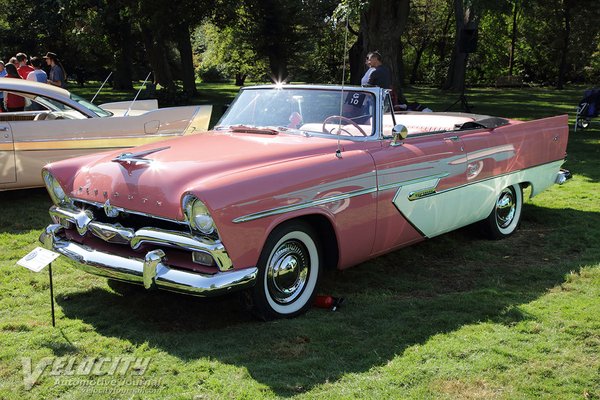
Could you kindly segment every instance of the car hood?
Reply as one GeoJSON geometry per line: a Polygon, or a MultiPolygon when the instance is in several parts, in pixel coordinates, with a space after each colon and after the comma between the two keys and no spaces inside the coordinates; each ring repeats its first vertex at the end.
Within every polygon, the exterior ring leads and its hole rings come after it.
{"type": "Polygon", "coordinates": [[[211,190],[235,181],[229,179],[231,175],[257,168],[269,167],[286,161],[330,152],[333,156],[337,146],[335,140],[286,134],[271,135],[242,133],[217,132],[213,131],[160,142],[127,150],[108,153],[79,169],[72,182],[71,197],[96,203],[104,203],[108,200],[111,205],[134,211],[139,211],[171,219],[182,219],[180,208],[181,195],[192,190],[202,199],[202,191],[211,190]]]}

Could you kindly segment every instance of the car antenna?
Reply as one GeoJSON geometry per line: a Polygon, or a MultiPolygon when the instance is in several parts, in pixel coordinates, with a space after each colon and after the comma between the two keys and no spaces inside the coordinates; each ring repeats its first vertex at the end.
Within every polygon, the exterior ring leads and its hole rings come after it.
{"type": "Polygon", "coordinates": [[[344,92],[345,77],[346,65],[346,56],[348,52],[347,47],[348,25],[349,17],[346,13],[346,21],[344,41],[344,49],[342,63],[343,63],[342,78],[341,86],[340,103],[340,110],[339,115],[340,115],[338,127],[338,133],[337,144],[336,157],[341,159],[342,158],[340,142],[341,128],[341,118],[343,110],[344,92]]]}
{"type": "Polygon", "coordinates": [[[95,99],[102,89],[103,87],[111,76],[112,76],[113,72],[114,71],[111,71],[100,87],[96,93],[93,97],[91,101],[91,103],[93,103],[95,99]]]}
{"type": "Polygon", "coordinates": [[[136,94],[129,107],[125,113],[124,112],[124,116],[127,116],[132,107],[134,103],[137,99],[141,91],[144,87],[152,72],[151,70],[145,79],[142,85],[136,94]]]}

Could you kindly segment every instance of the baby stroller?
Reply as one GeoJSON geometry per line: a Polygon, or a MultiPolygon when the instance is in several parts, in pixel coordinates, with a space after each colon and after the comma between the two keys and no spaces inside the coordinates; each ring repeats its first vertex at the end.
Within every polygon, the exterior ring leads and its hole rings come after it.
{"type": "Polygon", "coordinates": [[[575,129],[575,133],[578,128],[584,129],[588,127],[591,122],[591,118],[597,118],[600,110],[600,88],[585,90],[583,99],[580,102],[577,108],[576,114],[575,129]]]}

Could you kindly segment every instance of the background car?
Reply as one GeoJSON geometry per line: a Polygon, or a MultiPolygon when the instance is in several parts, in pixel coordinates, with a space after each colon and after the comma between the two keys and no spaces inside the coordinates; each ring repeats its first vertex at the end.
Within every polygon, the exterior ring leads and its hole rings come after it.
{"type": "Polygon", "coordinates": [[[42,186],[41,168],[47,163],[67,158],[89,154],[112,149],[130,147],[191,133],[207,130],[212,106],[190,106],[158,109],[157,100],[143,100],[132,102],[107,103],[97,106],[66,90],[52,85],[16,79],[0,79],[0,91],[24,97],[27,104],[24,111],[12,112],[0,112],[0,190],[13,189],[42,186]]]}
{"type": "Polygon", "coordinates": [[[85,271],[115,279],[199,296],[211,296],[242,290],[244,302],[261,318],[293,317],[311,307],[323,268],[347,268],[384,253],[478,222],[488,237],[499,240],[512,234],[520,224],[524,187],[530,187],[531,197],[555,183],[562,183],[571,175],[562,169],[568,137],[567,115],[526,122],[473,114],[431,113],[394,113],[389,91],[378,88],[296,85],[250,87],[243,89],[213,131],[137,148],[123,154],[116,152],[53,163],[44,168],[46,185],[55,205],[49,209],[53,222],[39,238],[47,247],[64,255],[85,271]]]}

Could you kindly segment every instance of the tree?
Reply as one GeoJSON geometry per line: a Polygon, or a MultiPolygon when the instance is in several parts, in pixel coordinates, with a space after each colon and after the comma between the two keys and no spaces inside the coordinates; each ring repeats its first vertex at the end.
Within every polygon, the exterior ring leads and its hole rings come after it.
{"type": "Polygon", "coordinates": [[[515,53],[517,40],[518,30],[518,19],[520,8],[520,4],[519,0],[513,0],[512,11],[511,37],[511,42],[509,54],[509,68],[508,75],[511,76],[513,75],[514,67],[515,53]]]}
{"type": "MultiPolygon", "coordinates": [[[[411,8],[405,36],[405,41],[413,52],[408,55],[412,57],[412,65],[410,77],[410,83],[414,84],[419,78],[421,67],[421,61],[426,56],[426,52],[436,50],[436,45],[442,55],[434,61],[437,63],[443,62],[444,57],[448,31],[452,15],[450,8],[447,0],[414,0],[411,8]]],[[[405,63],[407,58],[405,52],[405,63]]]]}
{"type": "Polygon", "coordinates": [[[461,32],[465,29],[466,25],[474,23],[475,15],[473,4],[463,4],[463,0],[453,0],[455,20],[455,36],[454,47],[452,53],[450,65],[447,75],[446,81],[443,88],[447,90],[460,91],[464,90],[467,61],[468,54],[464,52],[461,43],[461,32]]]}
{"type": "Polygon", "coordinates": [[[238,24],[219,29],[215,24],[207,21],[197,28],[195,32],[194,46],[201,60],[200,74],[208,77],[202,79],[210,79],[209,73],[213,72],[213,80],[229,79],[234,78],[236,85],[243,86],[247,77],[257,79],[268,73],[268,68],[266,64],[256,53],[249,44],[243,40],[243,26],[238,24]]]}
{"type": "Polygon", "coordinates": [[[132,20],[131,15],[132,11],[130,2],[127,0],[116,0],[109,4],[107,0],[103,0],[97,8],[101,21],[100,28],[113,44],[113,64],[114,68],[112,77],[113,85],[113,89],[122,90],[129,90],[133,89],[132,81],[133,47],[132,20]]]}
{"type": "Polygon", "coordinates": [[[368,7],[361,13],[360,30],[363,35],[362,40],[363,49],[369,49],[365,53],[369,51],[379,50],[383,57],[384,64],[388,65],[392,73],[392,88],[397,95],[401,102],[406,102],[402,93],[402,84],[404,80],[403,48],[402,47],[401,37],[404,32],[408,20],[409,10],[409,0],[371,0],[368,7]]]}

